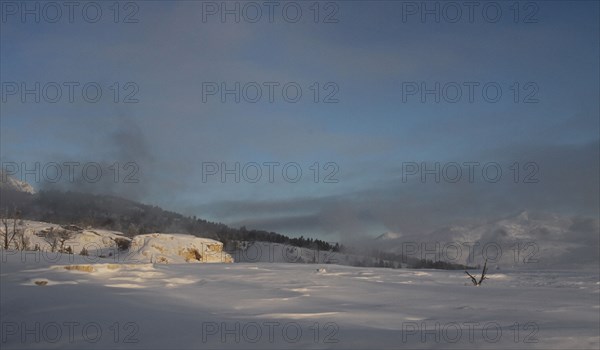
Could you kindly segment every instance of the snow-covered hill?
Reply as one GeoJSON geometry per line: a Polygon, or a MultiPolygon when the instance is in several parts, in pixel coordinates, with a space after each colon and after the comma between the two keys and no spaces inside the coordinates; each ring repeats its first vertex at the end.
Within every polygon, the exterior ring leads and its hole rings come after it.
{"type": "Polygon", "coordinates": [[[34,188],[29,183],[22,181],[16,179],[0,171],[0,190],[10,190],[19,192],[23,192],[31,194],[35,194],[36,192],[34,188]]]}
{"type": "MultiPolygon", "coordinates": [[[[22,246],[26,246],[25,250],[49,252],[58,252],[79,254],[85,249],[89,255],[101,256],[115,251],[119,249],[119,245],[123,246],[127,246],[130,239],[124,236],[121,232],[98,229],[85,229],[72,225],[63,226],[44,222],[24,220],[18,220],[16,224],[17,233],[11,243],[10,248],[23,250],[22,246]]],[[[9,237],[12,237],[13,229],[13,220],[9,218],[9,237]]],[[[0,225],[0,233],[3,238],[5,229],[0,225]]]]}
{"type": "MultiPolygon", "coordinates": [[[[10,248],[19,250],[82,255],[92,258],[102,258],[117,262],[154,263],[190,263],[203,262],[208,263],[221,262],[228,263],[233,262],[232,256],[222,251],[223,246],[221,242],[210,239],[181,234],[168,234],[156,233],[136,236],[133,240],[120,232],[97,229],[85,229],[72,225],[60,225],[42,222],[25,220],[16,222],[17,233],[10,243],[10,248]]],[[[13,222],[9,219],[9,238],[12,238],[13,228],[13,222]]],[[[4,227],[0,224],[1,243],[4,243],[4,227]]]]}

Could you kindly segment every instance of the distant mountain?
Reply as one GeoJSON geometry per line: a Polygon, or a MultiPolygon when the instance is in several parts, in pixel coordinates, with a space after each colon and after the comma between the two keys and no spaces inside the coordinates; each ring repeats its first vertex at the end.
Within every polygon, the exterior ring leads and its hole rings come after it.
{"type": "Polygon", "coordinates": [[[381,241],[398,239],[402,237],[401,233],[387,232],[376,237],[375,240],[379,240],[381,241]]]}
{"type": "Polygon", "coordinates": [[[34,188],[28,182],[20,181],[0,171],[0,191],[7,190],[11,191],[22,192],[30,194],[35,194],[36,192],[34,188]]]}
{"type": "Polygon", "coordinates": [[[552,213],[521,211],[511,215],[486,221],[474,221],[470,223],[442,227],[426,234],[413,235],[405,234],[397,238],[387,234],[378,236],[372,243],[387,252],[401,253],[412,252],[409,256],[418,258],[435,255],[430,251],[437,252],[440,259],[462,264],[482,264],[486,257],[492,261],[492,266],[539,268],[549,266],[573,267],[579,265],[597,265],[599,261],[598,252],[600,244],[600,225],[598,219],[576,216],[569,216],[552,213]]]}

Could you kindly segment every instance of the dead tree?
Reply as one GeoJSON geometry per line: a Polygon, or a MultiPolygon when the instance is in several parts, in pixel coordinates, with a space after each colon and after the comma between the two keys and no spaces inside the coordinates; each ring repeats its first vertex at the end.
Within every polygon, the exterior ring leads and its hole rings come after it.
{"type": "Polygon", "coordinates": [[[9,239],[8,222],[8,209],[6,209],[5,214],[0,217],[1,222],[4,227],[4,234],[3,232],[4,239],[4,243],[3,245],[4,249],[8,249],[10,241],[9,239]]]}
{"type": "Polygon", "coordinates": [[[487,279],[486,275],[487,269],[487,259],[486,259],[482,273],[480,279],[478,280],[467,271],[464,272],[470,277],[470,278],[474,286],[480,286],[483,281],[483,280],[487,279]]]}
{"type": "Polygon", "coordinates": [[[71,238],[71,233],[64,229],[57,229],[52,226],[47,234],[47,238],[51,240],[49,242],[50,244],[51,252],[57,252],[64,253],[68,252],[64,246],[66,241],[71,238]]]}
{"type": "Polygon", "coordinates": [[[9,249],[11,243],[17,234],[17,222],[20,216],[20,212],[16,209],[14,209],[12,221],[13,230],[10,236],[9,229],[9,213],[7,208],[5,214],[1,216],[0,220],[4,228],[4,249],[9,249]]]}
{"type": "Polygon", "coordinates": [[[15,245],[17,250],[23,251],[25,250],[29,250],[30,246],[30,238],[25,235],[25,231],[22,229],[20,229],[16,232],[18,232],[17,236],[17,240],[15,240],[15,245]]]}

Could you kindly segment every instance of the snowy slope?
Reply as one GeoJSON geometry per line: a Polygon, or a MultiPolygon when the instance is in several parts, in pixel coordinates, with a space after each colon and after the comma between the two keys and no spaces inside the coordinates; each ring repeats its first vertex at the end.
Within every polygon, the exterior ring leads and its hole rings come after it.
{"type": "Polygon", "coordinates": [[[596,349],[600,346],[599,301],[600,284],[597,270],[565,271],[506,271],[490,275],[482,287],[471,287],[461,271],[371,269],[329,265],[317,272],[316,265],[270,263],[248,264],[91,264],[78,255],[73,262],[67,255],[60,261],[35,260],[30,254],[26,260],[21,255],[4,252],[0,267],[1,322],[3,331],[3,349],[43,348],[80,349],[84,348],[199,349],[412,349],[417,348],[466,349],[596,349]]]}
{"type": "MultiPolygon", "coordinates": [[[[63,249],[69,249],[75,254],[79,254],[85,247],[89,254],[98,255],[108,254],[117,250],[117,241],[121,240],[126,241],[130,241],[130,239],[124,236],[121,232],[98,229],[85,229],[74,226],[65,226],[49,223],[36,221],[22,220],[17,223],[17,230],[21,230],[24,234],[25,239],[31,250],[38,250],[48,252],[57,252],[63,249]],[[51,247],[56,244],[55,249],[51,247]]],[[[11,244],[11,248],[15,248],[15,244],[19,244],[19,238],[17,235],[11,244]]],[[[9,232],[12,236],[12,220],[9,220],[9,232]]],[[[4,227],[0,226],[0,234],[4,235],[4,227]]]]}
{"type": "Polygon", "coordinates": [[[0,190],[10,190],[32,194],[35,194],[35,190],[28,182],[20,181],[10,176],[5,174],[0,170],[0,190]]]}

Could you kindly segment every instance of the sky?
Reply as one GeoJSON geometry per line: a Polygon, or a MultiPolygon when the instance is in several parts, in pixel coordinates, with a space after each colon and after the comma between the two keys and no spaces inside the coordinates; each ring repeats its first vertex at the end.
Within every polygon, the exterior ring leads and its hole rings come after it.
{"type": "Polygon", "coordinates": [[[423,233],[451,223],[502,217],[526,210],[598,218],[599,207],[599,81],[599,3],[594,1],[477,1],[469,8],[464,2],[356,1],[238,2],[164,1],[80,2],[72,9],[67,2],[1,1],[0,54],[1,105],[0,110],[0,160],[4,171],[29,182],[39,190],[55,188],[113,194],[231,225],[334,240],[349,236],[375,236],[384,232],[423,233]],[[73,178],[69,178],[66,163],[73,164],[73,178]]]}

